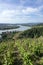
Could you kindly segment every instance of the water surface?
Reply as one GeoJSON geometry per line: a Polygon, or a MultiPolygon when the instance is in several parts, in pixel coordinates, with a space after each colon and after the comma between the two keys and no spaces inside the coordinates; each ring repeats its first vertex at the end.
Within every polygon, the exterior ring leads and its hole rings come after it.
{"type": "Polygon", "coordinates": [[[10,32],[17,31],[24,31],[31,28],[31,27],[19,25],[21,27],[14,29],[4,30],[0,30],[0,34],[2,34],[2,32],[7,32],[8,30],[8,32],[12,31],[10,32]]]}

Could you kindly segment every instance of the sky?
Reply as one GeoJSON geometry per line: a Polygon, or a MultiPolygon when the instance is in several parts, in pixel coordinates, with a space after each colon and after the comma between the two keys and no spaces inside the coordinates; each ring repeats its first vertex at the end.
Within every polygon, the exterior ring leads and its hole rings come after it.
{"type": "Polygon", "coordinates": [[[43,23],[43,0],[0,0],[0,23],[43,23]]]}

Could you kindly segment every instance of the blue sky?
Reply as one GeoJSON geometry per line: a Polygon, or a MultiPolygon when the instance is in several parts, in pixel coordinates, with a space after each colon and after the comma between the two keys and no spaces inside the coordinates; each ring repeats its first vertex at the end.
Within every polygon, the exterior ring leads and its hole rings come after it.
{"type": "Polygon", "coordinates": [[[33,23],[39,22],[37,23],[43,22],[43,0],[0,0],[0,23],[32,23],[35,22],[33,23]]]}

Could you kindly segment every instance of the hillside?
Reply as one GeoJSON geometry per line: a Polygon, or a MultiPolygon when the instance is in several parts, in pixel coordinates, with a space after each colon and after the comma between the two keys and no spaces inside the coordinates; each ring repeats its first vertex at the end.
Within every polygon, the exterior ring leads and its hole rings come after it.
{"type": "Polygon", "coordinates": [[[22,32],[16,32],[11,34],[10,32],[11,37],[10,38],[8,34],[4,34],[3,37],[3,39],[0,43],[0,65],[43,65],[43,27],[37,27],[33,28],[29,30],[22,32]],[[7,35],[7,36],[6,37],[6,35],[7,35]]]}
{"type": "Polygon", "coordinates": [[[43,26],[37,26],[33,27],[30,29],[23,32],[19,35],[19,38],[23,38],[27,37],[32,38],[36,37],[37,38],[41,36],[43,36],[43,26]]]}

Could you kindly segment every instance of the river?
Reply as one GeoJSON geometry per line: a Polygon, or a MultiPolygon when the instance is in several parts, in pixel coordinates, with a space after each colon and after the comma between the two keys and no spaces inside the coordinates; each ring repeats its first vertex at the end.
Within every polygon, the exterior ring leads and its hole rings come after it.
{"type": "Polygon", "coordinates": [[[31,28],[31,27],[19,25],[21,27],[14,29],[4,30],[0,30],[0,34],[2,34],[2,32],[7,32],[8,30],[8,32],[12,31],[10,32],[17,31],[24,31],[31,28]]]}

